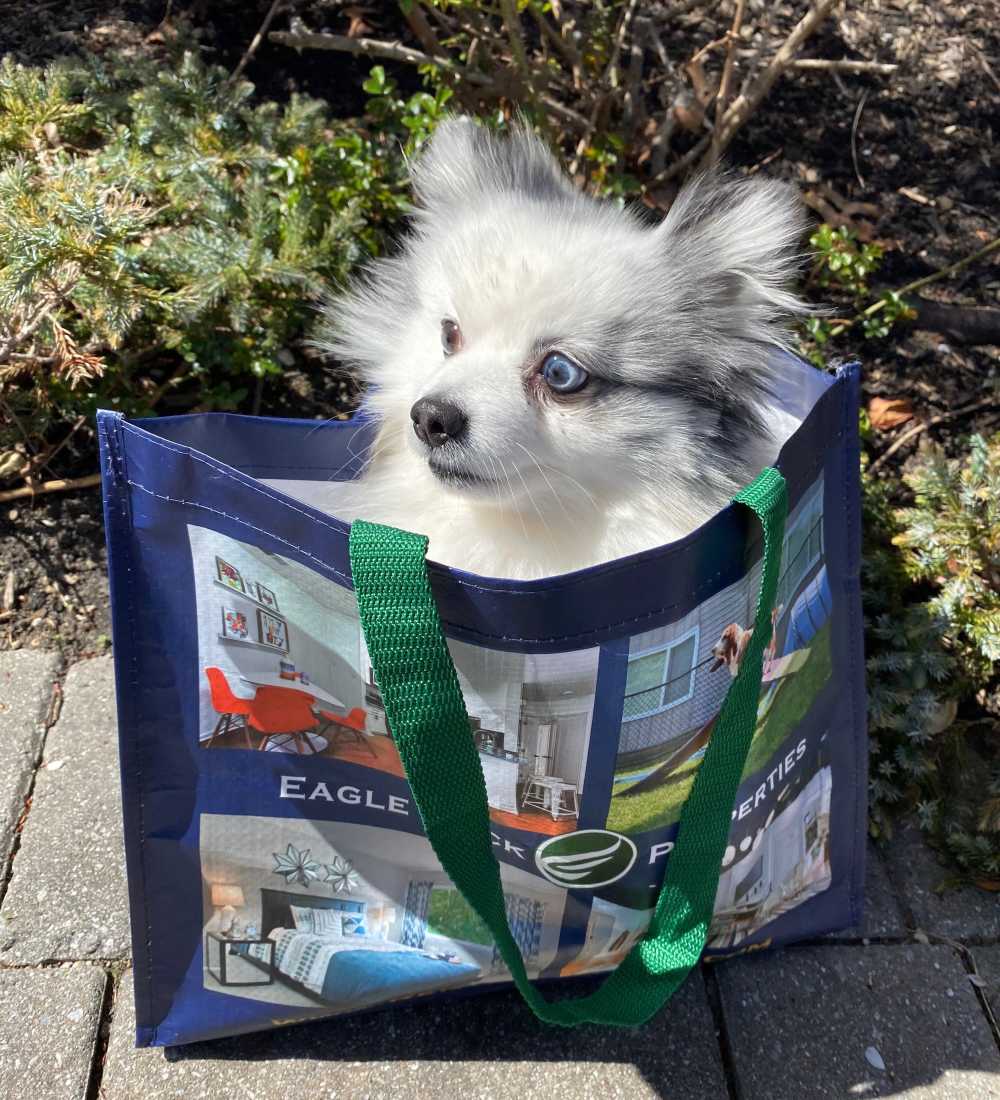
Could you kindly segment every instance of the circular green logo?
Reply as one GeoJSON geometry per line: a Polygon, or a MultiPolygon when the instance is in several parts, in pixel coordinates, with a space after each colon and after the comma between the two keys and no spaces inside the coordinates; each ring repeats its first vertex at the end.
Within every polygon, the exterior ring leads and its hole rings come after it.
{"type": "Polygon", "coordinates": [[[637,857],[637,847],[627,836],[605,830],[590,829],[553,837],[536,848],[535,861],[539,872],[548,880],[559,886],[577,889],[593,889],[611,884],[624,876],[632,867],[637,857]]]}

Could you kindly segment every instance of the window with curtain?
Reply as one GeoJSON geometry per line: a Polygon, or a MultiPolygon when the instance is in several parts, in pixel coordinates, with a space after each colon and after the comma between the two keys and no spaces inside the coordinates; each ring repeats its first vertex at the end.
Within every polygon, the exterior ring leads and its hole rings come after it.
{"type": "Polygon", "coordinates": [[[627,721],[660,712],[688,699],[693,694],[695,662],[697,651],[697,630],[664,647],[632,658],[628,664],[623,720],[627,721]]]}
{"type": "Polygon", "coordinates": [[[493,937],[485,923],[468,904],[457,890],[452,887],[436,885],[432,888],[427,916],[427,932],[457,940],[492,947],[493,937]]]}

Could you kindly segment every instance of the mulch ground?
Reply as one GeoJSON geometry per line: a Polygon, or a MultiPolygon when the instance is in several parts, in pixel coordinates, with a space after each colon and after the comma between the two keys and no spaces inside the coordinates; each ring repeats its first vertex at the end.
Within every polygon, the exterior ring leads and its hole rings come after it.
{"type": "MultiPolygon", "coordinates": [[[[850,4],[807,45],[806,56],[894,62],[900,67],[889,77],[794,72],[781,80],[732,145],[728,159],[737,167],[751,167],[797,181],[819,218],[839,214],[886,249],[879,285],[896,288],[966,257],[1000,234],[994,131],[1000,121],[1000,32],[994,0],[938,4],[930,0],[872,0],[850,4]]],[[[71,658],[103,649],[108,629],[99,498],[93,491],[69,497],[47,497],[0,507],[0,592],[13,572],[13,599],[0,612],[0,647],[59,647],[71,658]]],[[[157,50],[164,16],[189,15],[221,64],[234,66],[259,25],[269,2],[98,3],[22,2],[0,10],[0,40],[15,58],[31,63],[78,51],[157,50]]],[[[968,347],[935,333],[912,329],[881,343],[845,339],[831,348],[832,356],[863,361],[865,397],[908,398],[916,420],[874,437],[868,448],[875,457],[914,423],[972,405],[1000,389],[997,347],[968,347]]],[[[246,72],[263,95],[281,98],[298,89],[326,99],[342,115],[358,114],[365,100],[360,85],[370,63],[338,54],[302,53],[264,44],[246,72]]],[[[883,464],[881,475],[895,480],[918,446],[934,441],[956,451],[970,432],[994,430],[1000,422],[1000,393],[995,404],[938,423],[883,464]]],[[[1000,255],[926,289],[925,296],[944,303],[1000,307],[1000,255]]],[[[350,404],[352,392],[335,383],[301,388],[302,409],[288,393],[266,397],[261,411],[284,415],[335,415],[350,404]]],[[[668,44],[671,57],[681,62],[705,41],[709,25],[692,22],[668,44]]],[[[304,6],[311,27],[344,32],[344,15],[333,6],[304,6]]],[[[371,9],[378,33],[407,37],[388,9],[371,9]]],[[[773,19],[789,26],[802,5],[777,4],[773,19]]],[[[404,88],[417,86],[413,70],[389,67],[404,88]]],[[[93,470],[93,451],[82,450],[75,461],[90,467],[59,471],[70,474],[93,470]]]]}

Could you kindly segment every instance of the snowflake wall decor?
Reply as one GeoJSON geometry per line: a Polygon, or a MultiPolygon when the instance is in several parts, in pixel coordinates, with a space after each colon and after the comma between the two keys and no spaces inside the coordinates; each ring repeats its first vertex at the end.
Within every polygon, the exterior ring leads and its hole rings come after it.
{"type": "Polygon", "coordinates": [[[319,878],[321,866],[318,862],[311,858],[311,850],[300,851],[289,842],[284,853],[272,853],[275,863],[273,873],[283,875],[289,885],[299,884],[304,887],[308,888],[311,881],[319,878]]]}
{"type": "Polygon", "coordinates": [[[338,894],[343,893],[349,894],[361,883],[351,860],[336,856],[332,863],[325,865],[325,881],[330,883],[333,891],[338,894]]]}

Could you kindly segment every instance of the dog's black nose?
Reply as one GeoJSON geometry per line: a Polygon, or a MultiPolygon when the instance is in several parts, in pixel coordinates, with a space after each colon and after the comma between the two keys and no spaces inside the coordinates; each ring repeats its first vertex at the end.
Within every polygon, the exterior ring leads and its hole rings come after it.
{"type": "Polygon", "coordinates": [[[436,448],[459,436],[467,425],[467,417],[458,406],[448,401],[431,397],[425,397],[417,401],[412,407],[410,413],[416,435],[421,441],[430,446],[436,448]]]}

